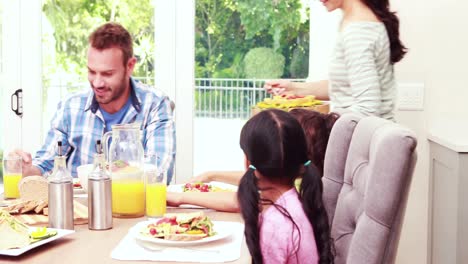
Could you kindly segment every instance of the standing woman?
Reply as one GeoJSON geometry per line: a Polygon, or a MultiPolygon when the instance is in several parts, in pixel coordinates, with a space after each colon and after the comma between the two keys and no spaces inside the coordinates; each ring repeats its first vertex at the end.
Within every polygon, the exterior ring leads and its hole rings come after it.
{"type": "Polygon", "coordinates": [[[276,94],[288,92],[300,95],[312,94],[322,100],[330,100],[334,111],[348,110],[366,115],[377,116],[394,121],[394,110],[396,95],[396,85],[393,66],[403,58],[407,50],[399,38],[399,21],[395,13],[390,11],[389,0],[320,0],[329,12],[338,9],[343,10],[343,18],[340,25],[340,30],[329,68],[329,80],[302,83],[285,80],[272,80],[265,83],[267,91],[276,94]]]}

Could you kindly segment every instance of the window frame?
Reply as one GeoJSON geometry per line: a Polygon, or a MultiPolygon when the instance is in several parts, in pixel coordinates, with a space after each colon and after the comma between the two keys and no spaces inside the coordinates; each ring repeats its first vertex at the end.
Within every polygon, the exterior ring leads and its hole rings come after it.
{"type": "MultiPolygon", "coordinates": [[[[21,148],[29,152],[34,153],[42,146],[44,135],[40,135],[42,130],[42,37],[41,24],[42,14],[42,1],[16,0],[18,1],[1,0],[4,12],[2,17],[3,29],[2,43],[3,65],[8,65],[1,74],[0,79],[4,97],[1,105],[2,120],[13,120],[18,121],[18,117],[10,110],[10,95],[19,88],[23,88],[23,115],[19,122],[10,122],[9,129],[4,129],[3,140],[7,148],[21,148]],[[20,131],[19,146],[10,146],[6,145],[12,138],[18,139],[18,131],[20,131]]],[[[154,0],[155,12],[155,28],[156,50],[155,55],[156,67],[155,82],[157,87],[165,91],[175,103],[176,107],[175,116],[177,126],[176,133],[178,150],[176,157],[176,169],[178,177],[174,178],[176,182],[183,182],[193,175],[193,141],[194,53],[195,38],[194,34],[195,14],[195,0],[178,0],[172,1],[154,0]]]]}
{"type": "Polygon", "coordinates": [[[40,24],[41,18],[41,1],[34,1],[20,0],[14,1],[2,0],[3,13],[2,18],[2,41],[3,71],[0,79],[3,92],[2,109],[2,117],[4,124],[8,123],[8,129],[3,129],[3,146],[5,150],[10,150],[16,148],[20,148],[30,151],[37,149],[40,146],[41,138],[33,135],[41,134],[33,131],[40,131],[41,124],[39,116],[42,111],[40,102],[36,98],[42,98],[41,53],[41,28],[40,24]],[[10,99],[12,94],[18,89],[22,89],[23,93],[23,114],[20,119],[10,108],[10,99]]]}

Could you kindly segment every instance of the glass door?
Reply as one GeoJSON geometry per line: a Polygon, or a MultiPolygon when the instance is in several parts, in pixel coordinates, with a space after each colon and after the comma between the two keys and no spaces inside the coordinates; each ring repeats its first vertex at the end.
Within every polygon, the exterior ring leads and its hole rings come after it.
{"type": "Polygon", "coordinates": [[[42,36],[43,78],[44,92],[42,98],[43,109],[41,113],[42,127],[42,135],[48,130],[50,120],[55,112],[58,102],[67,94],[84,89],[90,89],[87,79],[86,54],[87,38],[93,28],[107,21],[115,21],[120,23],[129,30],[134,39],[134,53],[138,60],[134,77],[165,91],[174,102],[177,127],[176,181],[182,181],[192,175],[192,134],[191,119],[193,101],[190,96],[193,92],[193,33],[194,2],[186,0],[165,1],[159,0],[133,0],[90,2],[86,4],[81,4],[75,1],[61,1],[43,0],[42,36]]]}
{"type": "Polygon", "coordinates": [[[239,146],[240,130],[251,115],[251,107],[268,96],[262,87],[266,79],[286,78],[301,81],[308,77],[309,39],[309,0],[257,1],[232,1],[196,0],[195,35],[195,63],[194,134],[194,175],[209,170],[244,170],[244,156],[239,146]]]}

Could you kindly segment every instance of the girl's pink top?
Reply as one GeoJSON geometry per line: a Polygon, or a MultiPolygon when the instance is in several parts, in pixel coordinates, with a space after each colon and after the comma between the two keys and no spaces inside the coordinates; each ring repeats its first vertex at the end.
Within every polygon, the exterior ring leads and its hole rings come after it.
{"type": "Polygon", "coordinates": [[[282,194],[275,203],[285,208],[299,228],[297,229],[289,218],[283,215],[275,206],[271,206],[264,211],[261,216],[260,241],[263,258],[265,264],[272,263],[272,264],[283,263],[293,264],[298,263],[302,263],[317,264],[319,259],[315,240],[312,226],[304,212],[295,187],[282,194]]]}

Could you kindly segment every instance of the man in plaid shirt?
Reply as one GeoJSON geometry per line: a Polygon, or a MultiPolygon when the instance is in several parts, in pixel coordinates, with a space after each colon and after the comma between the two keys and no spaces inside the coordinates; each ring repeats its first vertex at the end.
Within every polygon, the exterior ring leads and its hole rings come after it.
{"type": "Polygon", "coordinates": [[[163,165],[168,173],[168,184],[172,178],[175,155],[175,127],[170,99],[161,91],[145,85],[134,80],[131,76],[137,60],[133,55],[132,39],[128,31],[117,23],[106,23],[94,31],[89,38],[88,61],[88,79],[92,89],[72,95],[60,102],[57,111],[54,116],[44,144],[33,159],[28,152],[16,151],[24,157],[23,175],[41,175],[52,170],[54,158],[56,154],[56,145],[58,141],[62,141],[62,152],[67,154],[67,165],[74,177],[77,175],[76,169],[79,165],[92,163],[96,141],[101,138],[105,132],[110,131],[112,124],[140,123],[143,134],[142,141],[146,154],[158,156],[158,166],[164,161],[163,165]]]}

